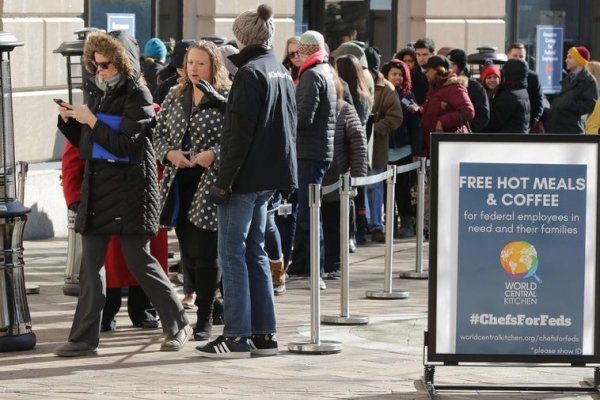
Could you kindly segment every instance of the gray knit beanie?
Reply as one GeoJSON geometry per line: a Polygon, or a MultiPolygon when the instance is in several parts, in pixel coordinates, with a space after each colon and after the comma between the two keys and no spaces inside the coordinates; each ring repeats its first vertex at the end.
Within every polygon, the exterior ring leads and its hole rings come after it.
{"type": "Polygon", "coordinates": [[[273,10],[269,5],[261,4],[254,10],[249,10],[239,15],[234,21],[232,29],[236,39],[245,45],[261,44],[268,46],[272,46],[272,37],[274,33],[273,10]]]}

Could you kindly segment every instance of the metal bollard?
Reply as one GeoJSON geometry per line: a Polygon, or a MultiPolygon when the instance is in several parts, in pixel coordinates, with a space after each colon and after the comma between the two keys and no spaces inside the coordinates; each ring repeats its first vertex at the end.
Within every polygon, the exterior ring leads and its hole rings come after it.
{"type": "Polygon", "coordinates": [[[292,342],[288,344],[288,351],[296,353],[323,354],[330,354],[340,352],[342,348],[341,343],[336,341],[325,341],[320,339],[320,290],[319,286],[320,270],[320,213],[321,191],[321,185],[317,184],[309,184],[309,191],[310,221],[310,234],[311,274],[310,278],[311,282],[311,342],[292,342]]]}
{"type": "Polygon", "coordinates": [[[410,293],[405,290],[392,291],[392,274],[393,252],[393,235],[395,196],[395,186],[396,180],[395,165],[389,165],[388,171],[392,170],[392,174],[386,180],[387,187],[385,223],[386,223],[385,244],[384,288],[383,291],[366,291],[366,297],[374,299],[403,299],[408,298],[410,293]]]}
{"type": "Polygon", "coordinates": [[[350,183],[350,174],[347,173],[341,176],[342,185],[339,190],[340,194],[340,259],[341,263],[340,268],[341,279],[340,302],[341,308],[340,315],[322,315],[321,322],[329,324],[358,325],[363,325],[368,323],[370,319],[366,316],[356,315],[350,315],[349,308],[349,202],[352,189],[350,183]]]}
{"type": "Polygon", "coordinates": [[[77,297],[79,294],[79,276],[82,252],[81,235],[74,230],[75,223],[77,212],[72,210],[67,210],[68,222],[68,238],[67,257],[65,273],[65,278],[63,288],[63,294],[77,297]]]}
{"type": "Polygon", "coordinates": [[[399,274],[399,278],[416,279],[428,279],[428,272],[423,270],[423,258],[424,236],[423,228],[425,207],[424,208],[425,194],[425,186],[426,166],[427,158],[420,158],[421,165],[417,173],[418,178],[417,185],[417,214],[416,229],[417,233],[416,252],[416,267],[414,271],[404,271],[399,274]]]}

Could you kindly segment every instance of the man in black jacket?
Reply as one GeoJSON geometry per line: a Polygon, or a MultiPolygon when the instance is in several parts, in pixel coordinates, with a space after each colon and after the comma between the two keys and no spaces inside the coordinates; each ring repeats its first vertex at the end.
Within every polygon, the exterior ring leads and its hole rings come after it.
{"type": "Polygon", "coordinates": [[[427,92],[429,88],[429,84],[425,76],[423,68],[431,56],[435,55],[435,45],[432,39],[424,38],[416,41],[413,47],[415,51],[417,59],[417,65],[411,71],[412,90],[416,98],[419,105],[423,105],[425,101],[427,92]]]}
{"type": "MultiPolygon", "coordinates": [[[[527,89],[530,105],[530,128],[533,129],[540,120],[544,111],[543,101],[544,97],[540,81],[537,73],[528,68],[527,75],[527,89]]],[[[518,58],[526,61],[527,54],[524,43],[516,42],[509,46],[507,53],[508,59],[518,58]]],[[[542,132],[533,132],[537,134],[542,132]]]]}
{"type": "Polygon", "coordinates": [[[276,323],[271,272],[264,244],[267,203],[275,190],[292,190],[296,188],[296,105],[293,82],[289,73],[275,55],[271,44],[274,28],[271,8],[263,4],[256,9],[244,12],[235,19],[232,27],[241,52],[228,58],[239,68],[230,91],[225,112],[225,126],[221,137],[220,160],[216,185],[211,190],[211,197],[218,205],[218,257],[222,272],[225,323],[223,335],[205,345],[195,348],[206,358],[246,358],[252,355],[277,355],[276,323]]]}

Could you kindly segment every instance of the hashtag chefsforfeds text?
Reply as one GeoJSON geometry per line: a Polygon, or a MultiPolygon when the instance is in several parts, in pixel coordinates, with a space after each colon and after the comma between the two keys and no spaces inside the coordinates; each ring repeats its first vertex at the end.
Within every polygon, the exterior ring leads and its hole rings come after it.
{"type": "Polygon", "coordinates": [[[487,313],[472,313],[469,319],[471,325],[504,326],[571,326],[571,318],[565,317],[564,315],[554,316],[546,315],[544,314],[536,316],[528,316],[524,314],[519,314],[515,315],[509,314],[498,316],[487,313]]]}

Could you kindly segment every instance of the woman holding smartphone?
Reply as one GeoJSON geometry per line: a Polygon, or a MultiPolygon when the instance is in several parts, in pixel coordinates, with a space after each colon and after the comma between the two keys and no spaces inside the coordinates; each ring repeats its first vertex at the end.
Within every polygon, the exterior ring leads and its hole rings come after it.
{"type": "MultiPolygon", "coordinates": [[[[394,131],[389,137],[388,163],[399,166],[412,163],[420,155],[422,144],[419,107],[416,103],[416,98],[412,91],[410,69],[406,63],[398,59],[394,59],[383,65],[381,71],[385,78],[394,85],[402,106],[403,118],[401,126],[394,131]]],[[[411,201],[411,188],[416,182],[416,175],[415,171],[399,174],[395,190],[395,198],[397,211],[400,218],[400,227],[394,229],[396,238],[408,238],[416,235],[415,210],[411,201]]]]}
{"type": "Polygon", "coordinates": [[[149,237],[158,231],[159,194],[154,150],[148,133],[150,120],[154,114],[151,95],[140,79],[139,50],[136,40],[123,30],[108,33],[99,32],[89,34],[84,45],[83,62],[92,77],[84,82],[84,89],[90,94],[86,105],[73,105],[62,103],[59,111],[58,128],[79,151],[80,156],[85,160],[85,170],[75,228],[82,236],[82,259],[80,275],[80,293],[68,342],[55,349],[55,355],[68,357],[97,354],[102,311],[105,301],[106,285],[103,268],[108,245],[112,235],[119,237],[127,265],[150,298],[160,317],[165,337],[160,351],[179,351],[193,333],[176,293],[158,262],[149,252],[149,237]],[[114,159],[98,158],[93,148],[101,145],[114,159]]]}
{"type": "Polygon", "coordinates": [[[178,84],[173,87],[162,104],[154,134],[154,141],[157,151],[157,157],[166,167],[161,189],[161,225],[174,227],[179,242],[183,267],[191,269],[188,276],[192,276],[196,295],[197,321],[193,336],[197,340],[206,340],[210,338],[213,320],[212,315],[215,299],[215,293],[220,281],[220,270],[217,263],[217,206],[207,199],[208,190],[216,181],[216,168],[219,159],[220,139],[224,119],[221,112],[231,84],[219,50],[210,40],[190,43],[183,62],[183,72],[178,84]]]}

